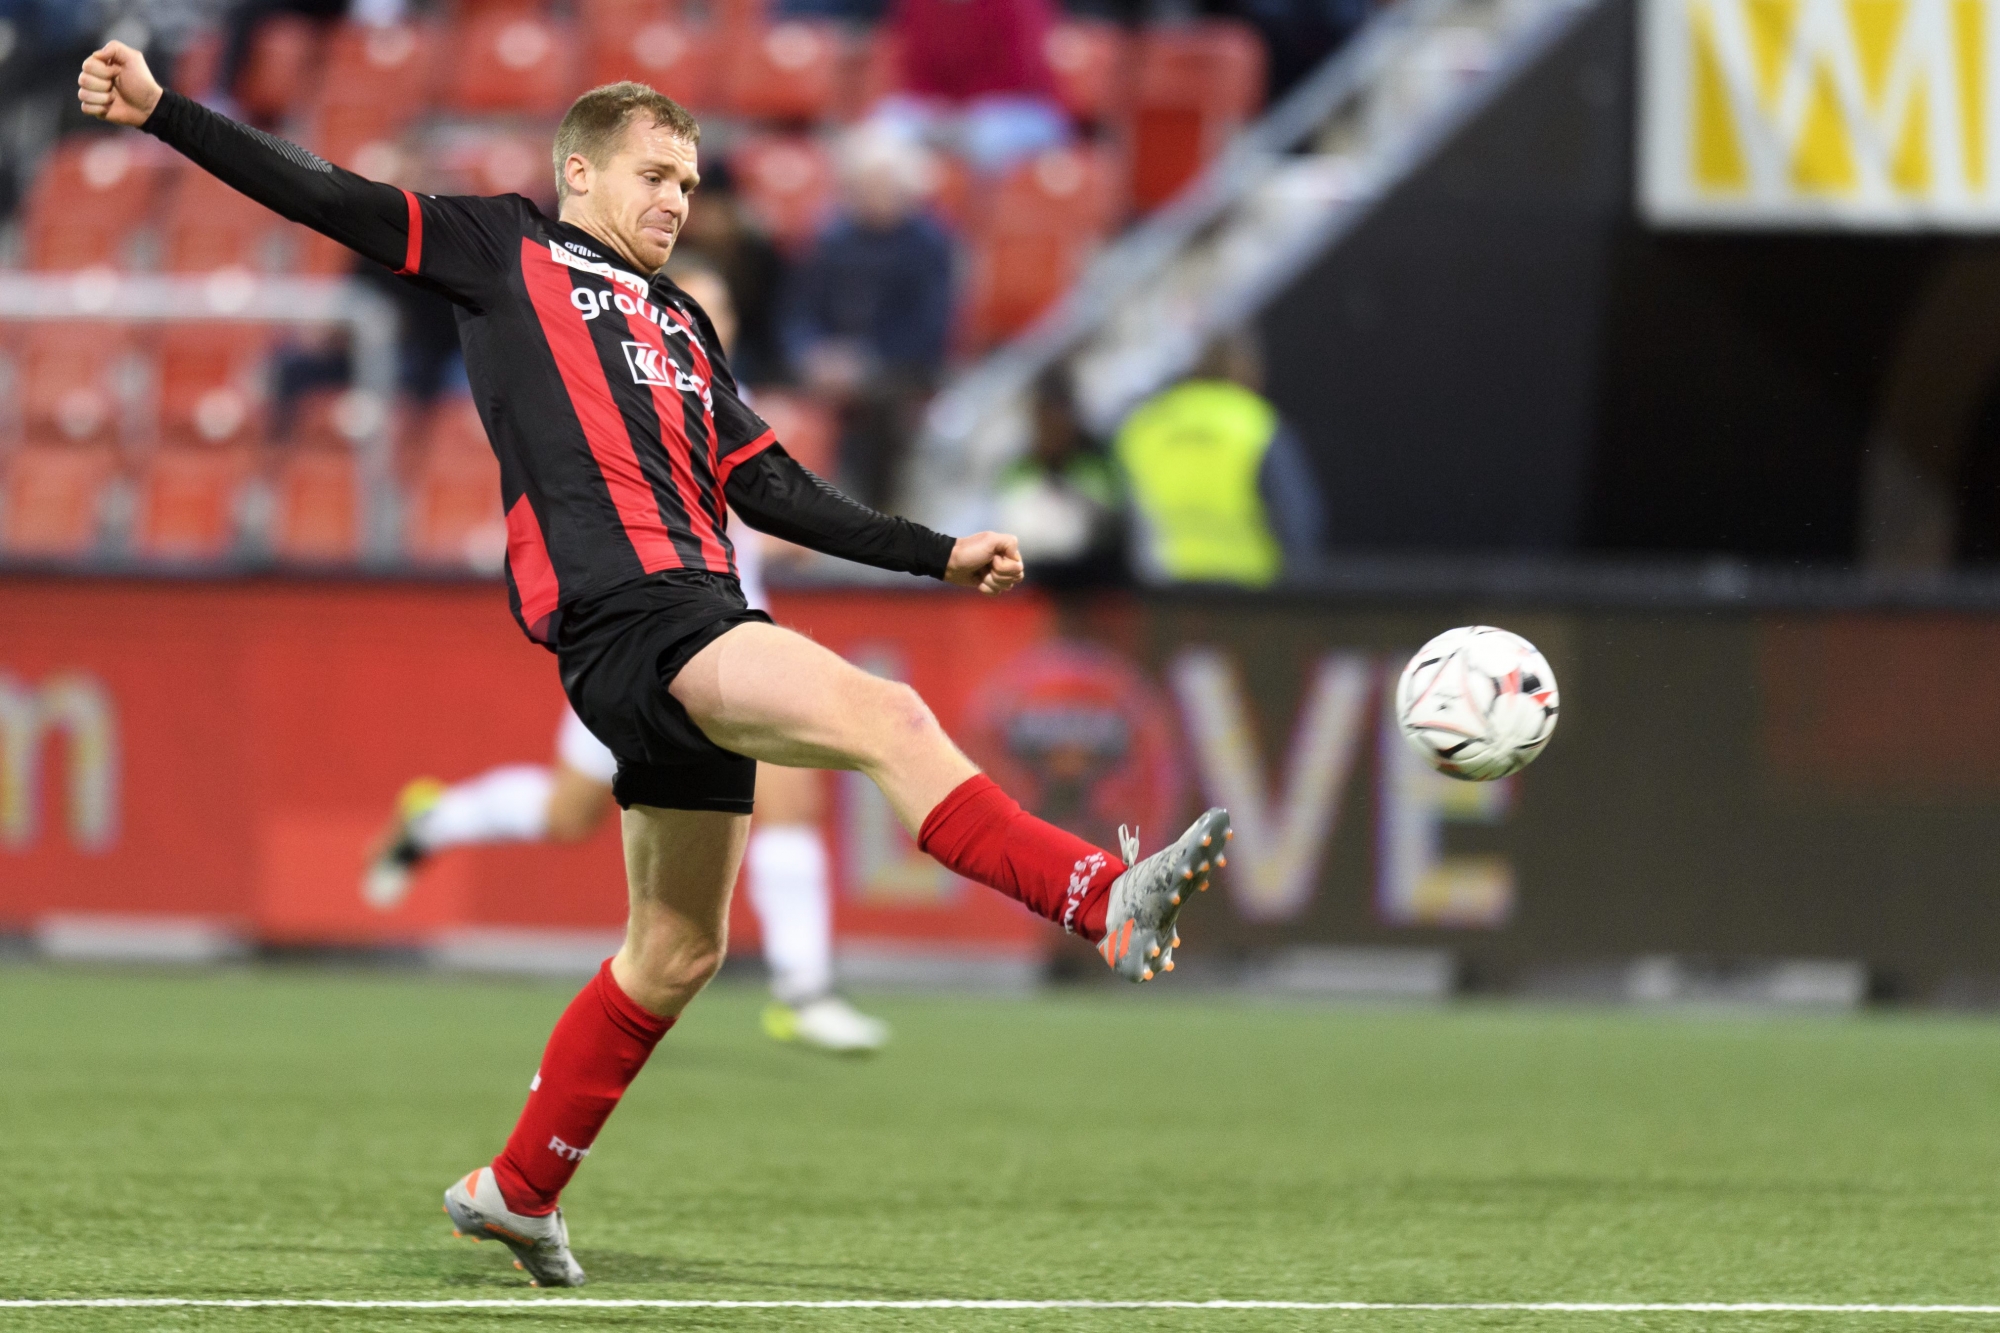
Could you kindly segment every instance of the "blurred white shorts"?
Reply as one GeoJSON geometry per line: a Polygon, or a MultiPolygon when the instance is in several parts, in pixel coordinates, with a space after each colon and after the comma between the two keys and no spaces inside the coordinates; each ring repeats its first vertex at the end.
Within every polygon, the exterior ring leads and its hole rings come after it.
{"type": "Polygon", "coordinates": [[[557,756],[564,765],[608,787],[612,784],[617,772],[617,760],[610,750],[587,728],[572,708],[565,704],[557,740],[557,756]]]}

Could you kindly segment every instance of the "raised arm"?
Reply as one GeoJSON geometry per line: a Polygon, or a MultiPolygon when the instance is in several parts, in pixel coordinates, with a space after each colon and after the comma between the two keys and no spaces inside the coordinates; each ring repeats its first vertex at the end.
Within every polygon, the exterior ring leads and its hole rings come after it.
{"type": "Polygon", "coordinates": [[[1017,540],[1009,535],[988,532],[954,539],[902,518],[884,515],[849,498],[791,458],[779,445],[764,448],[729,474],[724,490],[729,503],[752,528],[824,553],[870,566],[932,577],[993,595],[1012,589],[1024,575],[1017,540]]]}
{"type": "Polygon", "coordinates": [[[319,231],[394,271],[407,272],[412,268],[411,217],[418,206],[413,195],[334,166],[297,145],[236,122],[158,85],[141,53],[115,40],[87,58],[78,79],[79,101],[85,113],[111,123],[141,128],[157,137],[224,182],[277,213],[319,231]]]}

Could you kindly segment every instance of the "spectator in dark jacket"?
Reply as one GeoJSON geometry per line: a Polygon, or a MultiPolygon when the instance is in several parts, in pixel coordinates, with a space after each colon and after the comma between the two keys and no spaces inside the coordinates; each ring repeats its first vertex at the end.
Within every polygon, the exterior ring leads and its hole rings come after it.
{"type": "Polygon", "coordinates": [[[733,372],[740,384],[757,386],[786,381],[790,376],[779,335],[779,305],[785,281],[785,263],[778,248],[749,215],[725,161],[718,159],[703,164],[699,206],[691,210],[676,251],[699,255],[722,275],[738,318],[739,334],[729,354],[733,372]]]}
{"type": "Polygon", "coordinates": [[[796,268],[786,312],[785,341],[790,360],[807,385],[838,407],[841,419],[841,475],[844,488],[867,504],[891,506],[907,451],[947,353],[953,303],[951,238],[923,208],[932,169],[927,154],[911,140],[879,128],[865,128],[849,135],[840,157],[843,209],[796,268]]]}

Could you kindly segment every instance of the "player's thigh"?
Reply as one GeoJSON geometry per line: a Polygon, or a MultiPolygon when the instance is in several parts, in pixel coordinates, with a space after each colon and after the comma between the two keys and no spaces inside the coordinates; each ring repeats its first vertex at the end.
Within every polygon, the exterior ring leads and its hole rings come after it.
{"type": "Polygon", "coordinates": [[[758,770],[755,820],[762,827],[817,824],[821,818],[823,776],[820,770],[761,764],[758,770]]]}
{"type": "Polygon", "coordinates": [[[769,763],[805,768],[842,769],[865,767],[912,734],[935,732],[935,720],[909,687],[868,674],[802,635],[755,621],[737,626],[702,649],[676,676],[671,691],[703,733],[726,749],[769,763]]]}
{"type": "Polygon", "coordinates": [[[670,810],[636,805],[623,812],[622,830],[633,921],[651,920],[663,928],[697,938],[725,939],[730,898],[748,837],[750,819],[748,815],[711,811],[670,810]]]}

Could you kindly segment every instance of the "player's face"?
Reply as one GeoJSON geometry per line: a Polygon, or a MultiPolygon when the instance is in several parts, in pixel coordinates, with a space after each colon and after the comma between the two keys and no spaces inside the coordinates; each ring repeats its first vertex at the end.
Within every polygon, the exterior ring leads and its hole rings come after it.
{"type": "Polygon", "coordinates": [[[650,272],[665,265],[688,215],[690,195],[699,181],[695,146],[668,129],[647,123],[633,123],[627,127],[622,146],[598,174],[592,189],[601,223],[609,228],[638,266],[650,272]]]}

